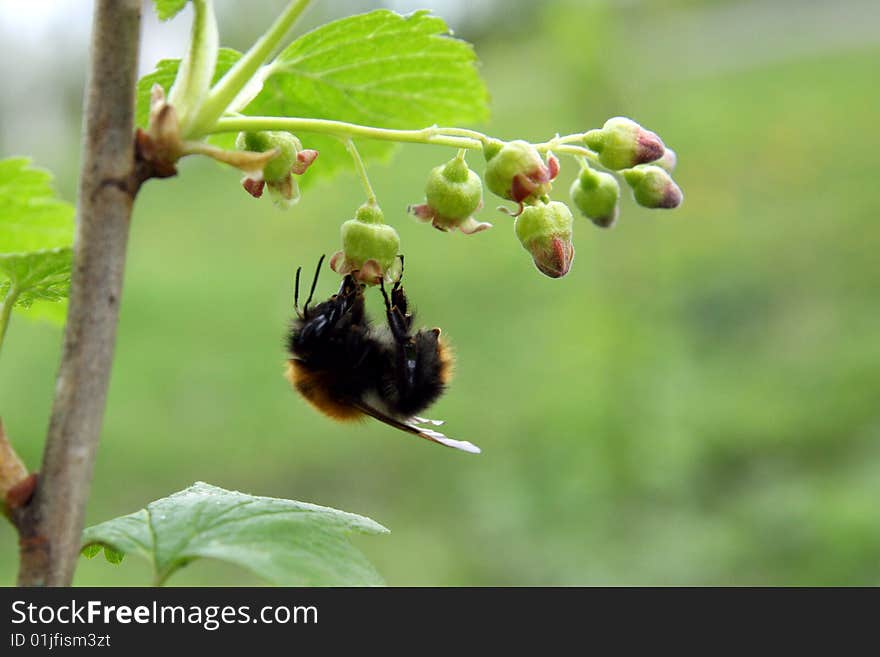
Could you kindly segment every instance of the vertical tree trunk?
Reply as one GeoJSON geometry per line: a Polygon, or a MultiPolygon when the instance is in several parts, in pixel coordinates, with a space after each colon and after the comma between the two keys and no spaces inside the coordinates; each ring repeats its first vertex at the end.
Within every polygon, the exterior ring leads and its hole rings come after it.
{"type": "Polygon", "coordinates": [[[19,522],[21,549],[20,586],[63,586],[71,583],[79,553],[80,539],[103,417],[113,355],[131,211],[138,184],[135,173],[133,147],[133,117],[139,43],[141,0],[96,0],[94,13],[89,75],[85,95],[83,152],[69,309],[50,424],[36,493],[19,522]]]}

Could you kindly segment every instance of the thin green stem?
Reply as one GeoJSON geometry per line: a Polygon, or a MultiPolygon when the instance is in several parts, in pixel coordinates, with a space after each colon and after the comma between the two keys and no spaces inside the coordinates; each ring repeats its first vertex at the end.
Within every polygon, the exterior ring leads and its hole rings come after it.
{"type": "MultiPolygon", "coordinates": [[[[332,135],[340,139],[364,138],[405,143],[416,143],[456,147],[462,150],[482,150],[489,137],[474,130],[433,126],[416,130],[385,129],[333,120],[294,117],[249,116],[221,117],[207,133],[277,130],[293,132],[307,132],[332,135]]],[[[585,157],[594,162],[598,162],[598,156],[586,147],[574,144],[582,140],[583,133],[559,137],[534,145],[539,152],[545,153],[550,150],[567,155],[585,157]]]]}
{"type": "Polygon", "coordinates": [[[189,49],[169,94],[169,103],[174,106],[178,116],[181,130],[185,135],[190,131],[202,104],[209,92],[217,60],[219,41],[218,30],[212,0],[193,0],[194,14],[191,39],[189,49]]]}
{"type": "Polygon", "coordinates": [[[570,135],[560,136],[558,135],[554,138],[546,142],[535,144],[535,146],[539,151],[552,150],[556,150],[560,145],[578,142],[583,143],[586,133],[575,133],[570,135]]]}
{"type": "Polygon", "coordinates": [[[551,150],[556,153],[562,153],[577,157],[583,157],[595,162],[598,162],[598,156],[593,152],[585,147],[565,144],[561,144],[553,148],[538,148],[539,152],[545,152],[551,150]]]}
{"type": "Polygon", "coordinates": [[[362,138],[407,143],[418,143],[449,146],[474,150],[481,150],[487,137],[475,131],[452,128],[442,128],[434,126],[418,130],[401,130],[377,128],[339,121],[309,118],[248,116],[220,118],[207,133],[277,130],[295,132],[307,132],[332,135],[341,139],[362,138]],[[459,132],[468,132],[470,136],[459,136],[459,132]]]}
{"type": "Polygon", "coordinates": [[[281,40],[287,33],[309,4],[311,0],[293,0],[273,24],[236,63],[210,91],[200,109],[197,119],[194,123],[192,134],[184,135],[190,137],[209,132],[208,128],[214,124],[223,114],[239,93],[254,76],[259,68],[271,55],[281,40]]]}
{"type": "Polygon", "coordinates": [[[360,179],[366,193],[368,201],[371,205],[377,205],[377,199],[368,177],[364,163],[353,141],[349,138],[344,140],[345,146],[352,158],[355,166],[356,171],[360,179]]]}
{"type": "Polygon", "coordinates": [[[0,304],[0,351],[2,351],[3,344],[10,318],[12,309],[19,295],[19,291],[14,283],[10,285],[5,296],[0,304]]]}

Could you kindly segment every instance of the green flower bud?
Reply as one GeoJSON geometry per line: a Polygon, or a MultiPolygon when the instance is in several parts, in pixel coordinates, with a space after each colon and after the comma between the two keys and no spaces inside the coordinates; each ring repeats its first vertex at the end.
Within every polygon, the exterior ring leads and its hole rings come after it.
{"type": "Polygon", "coordinates": [[[291,174],[302,175],[318,155],[317,151],[302,148],[300,140],[292,133],[280,131],[263,131],[261,132],[243,132],[238,135],[236,141],[236,149],[256,152],[277,151],[277,155],[264,164],[260,171],[247,174],[242,182],[243,186],[251,195],[259,198],[262,194],[264,185],[268,187],[277,204],[286,207],[296,202],[300,195],[298,186],[291,174]]]}
{"type": "Polygon", "coordinates": [[[602,129],[589,131],[585,137],[585,144],[599,155],[599,159],[602,165],[613,170],[625,169],[640,164],[651,162],[663,157],[665,146],[656,134],[645,129],[635,122],[625,117],[615,117],[606,121],[602,129]]]}
{"type": "Polygon", "coordinates": [[[355,218],[343,223],[341,229],[343,249],[331,257],[330,266],[336,272],[343,275],[352,274],[357,280],[370,285],[378,284],[381,279],[390,282],[396,279],[399,274],[400,266],[398,255],[400,243],[399,237],[394,228],[384,223],[384,216],[378,205],[367,203],[358,208],[355,218]]]}
{"type": "Polygon", "coordinates": [[[277,149],[279,153],[265,164],[262,170],[264,181],[269,182],[277,182],[287,175],[292,167],[298,152],[303,148],[299,139],[291,133],[283,132],[264,131],[264,132],[240,132],[236,139],[236,149],[263,152],[273,149],[277,149]]]}
{"type": "Polygon", "coordinates": [[[678,207],[683,199],[683,193],[666,170],[658,166],[650,165],[643,165],[622,172],[625,179],[632,189],[636,202],[645,207],[652,208],[663,208],[670,209],[678,207]]]}
{"type": "Polygon", "coordinates": [[[570,269],[574,256],[574,248],[572,242],[572,231],[573,219],[571,211],[564,203],[555,201],[526,206],[515,220],[515,232],[522,245],[532,256],[536,267],[547,276],[557,278],[564,276],[570,269]]]}
{"type": "Polygon", "coordinates": [[[571,186],[570,192],[573,203],[583,216],[589,219],[596,225],[603,228],[607,228],[613,225],[619,212],[620,187],[615,177],[609,173],[601,172],[585,167],[571,186]]]}
{"type": "Polygon", "coordinates": [[[482,183],[478,175],[468,168],[467,164],[463,158],[457,157],[431,170],[426,186],[426,203],[412,206],[407,209],[422,221],[430,221],[434,227],[442,231],[457,229],[466,234],[470,234],[490,228],[492,224],[477,222],[472,215],[482,207],[482,183]]]}
{"type": "Polygon", "coordinates": [[[519,203],[531,198],[538,198],[549,193],[552,181],[559,172],[559,162],[552,154],[548,155],[546,164],[533,144],[520,140],[506,143],[491,141],[483,148],[487,163],[485,174],[486,184],[492,192],[501,197],[519,203]]]}

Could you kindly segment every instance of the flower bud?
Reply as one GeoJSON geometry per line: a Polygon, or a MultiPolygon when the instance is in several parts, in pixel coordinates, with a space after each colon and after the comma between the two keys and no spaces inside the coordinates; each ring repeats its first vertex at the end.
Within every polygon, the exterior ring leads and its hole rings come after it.
{"type": "Polygon", "coordinates": [[[652,165],[661,167],[669,173],[673,173],[677,164],[677,156],[674,150],[667,147],[664,152],[663,156],[659,159],[653,162],[652,165]]]}
{"type": "Polygon", "coordinates": [[[571,186],[570,192],[573,203],[583,216],[589,219],[596,225],[603,228],[607,228],[613,225],[619,213],[619,207],[620,187],[615,177],[609,173],[601,172],[585,167],[571,186]]]}
{"type": "Polygon", "coordinates": [[[663,208],[670,209],[678,207],[683,199],[683,193],[666,170],[658,166],[650,165],[643,165],[622,172],[625,179],[632,189],[636,202],[645,207],[652,208],[663,208]]]}
{"type": "Polygon", "coordinates": [[[254,197],[261,197],[265,184],[273,196],[276,204],[286,208],[298,201],[300,195],[298,186],[291,174],[302,175],[317,156],[317,151],[302,148],[300,140],[290,132],[275,131],[241,132],[236,139],[236,149],[256,152],[264,152],[275,149],[277,155],[264,164],[261,170],[249,173],[243,180],[241,185],[254,197]]]}
{"type": "Polygon", "coordinates": [[[468,167],[464,159],[457,156],[445,164],[432,169],[426,185],[426,203],[412,206],[407,209],[422,221],[430,221],[434,227],[442,231],[447,231],[457,229],[466,234],[470,234],[491,228],[492,224],[478,222],[472,215],[482,207],[482,183],[478,175],[468,167]]]}
{"type": "Polygon", "coordinates": [[[531,198],[537,198],[549,193],[552,181],[559,172],[559,161],[550,153],[546,163],[533,145],[519,139],[507,143],[492,141],[486,145],[484,152],[487,162],[485,173],[486,184],[492,192],[501,197],[519,203],[531,198]]]}
{"type": "Polygon", "coordinates": [[[378,284],[381,279],[390,282],[399,277],[400,265],[398,256],[400,241],[397,233],[394,228],[384,223],[384,216],[379,206],[373,203],[366,203],[358,209],[355,218],[343,223],[341,229],[343,249],[331,257],[330,264],[332,270],[342,275],[351,274],[358,280],[369,285],[378,284]]]}
{"type": "Polygon", "coordinates": [[[557,278],[564,276],[570,269],[574,255],[574,248],[572,242],[572,230],[573,218],[570,210],[563,202],[552,202],[526,206],[515,220],[515,232],[522,245],[532,256],[536,267],[547,276],[557,278]]]}
{"type": "Polygon", "coordinates": [[[602,165],[613,170],[625,169],[640,164],[651,162],[662,157],[665,148],[660,138],[654,133],[645,129],[630,119],[623,117],[615,117],[606,121],[602,129],[589,131],[585,137],[585,144],[598,154],[602,165]]]}

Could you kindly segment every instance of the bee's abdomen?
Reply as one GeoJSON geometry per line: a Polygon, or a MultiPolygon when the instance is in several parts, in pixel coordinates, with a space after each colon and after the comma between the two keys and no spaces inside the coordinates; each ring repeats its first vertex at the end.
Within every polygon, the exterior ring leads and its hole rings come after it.
{"type": "Polygon", "coordinates": [[[322,413],[334,419],[344,421],[360,419],[362,414],[351,402],[351,398],[347,392],[338,385],[339,379],[332,372],[312,369],[302,361],[295,359],[290,359],[287,363],[285,376],[294,388],[315,408],[322,413]]]}

